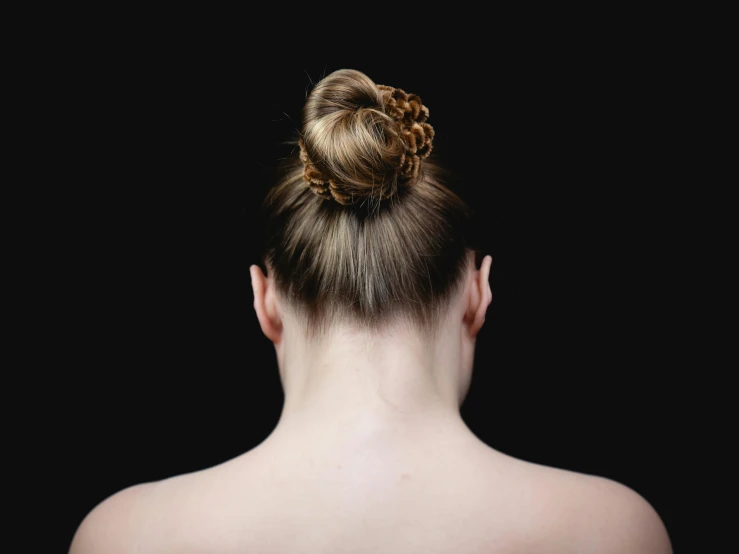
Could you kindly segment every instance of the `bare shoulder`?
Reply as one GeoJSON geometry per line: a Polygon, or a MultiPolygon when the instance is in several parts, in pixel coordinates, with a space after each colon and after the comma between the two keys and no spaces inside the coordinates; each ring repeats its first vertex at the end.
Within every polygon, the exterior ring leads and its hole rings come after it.
{"type": "MultiPolygon", "coordinates": [[[[667,531],[659,515],[644,497],[627,486],[608,478],[537,464],[510,456],[493,450],[490,456],[491,473],[490,487],[485,487],[493,496],[504,500],[506,513],[515,521],[507,526],[535,543],[534,550],[545,547],[546,552],[588,553],[673,554],[667,531]],[[558,551],[555,544],[562,548],[558,551]]],[[[498,514],[502,507],[493,513],[498,514]]]]}
{"type": "Polygon", "coordinates": [[[109,497],[99,504],[87,515],[78,528],[70,546],[69,554],[127,554],[135,552],[178,551],[195,548],[194,552],[209,551],[210,547],[201,544],[212,543],[212,537],[207,535],[215,524],[221,525],[224,512],[224,499],[233,501],[233,491],[238,483],[243,483],[236,464],[232,460],[207,469],[177,475],[154,482],[140,484],[126,488],[109,497]]]}
{"type": "Polygon", "coordinates": [[[605,552],[630,552],[636,554],[672,554],[671,544],[665,527],[659,515],[646,499],[632,489],[618,482],[605,478],[593,476],[586,476],[588,491],[584,504],[590,511],[584,513],[584,522],[596,531],[594,538],[605,552]]]}
{"type": "Polygon", "coordinates": [[[547,493],[547,504],[552,507],[557,526],[567,538],[572,537],[577,551],[588,552],[646,554],[672,554],[671,544],[665,527],[659,515],[646,499],[634,490],[612,479],[542,466],[538,466],[539,479],[548,483],[541,486],[547,493]]]}
{"type": "Polygon", "coordinates": [[[134,551],[139,540],[142,527],[141,523],[145,515],[142,509],[147,503],[156,483],[145,483],[126,488],[109,497],[99,504],[87,515],[78,528],[71,544],[69,554],[92,554],[96,553],[117,554],[122,554],[134,551]]]}

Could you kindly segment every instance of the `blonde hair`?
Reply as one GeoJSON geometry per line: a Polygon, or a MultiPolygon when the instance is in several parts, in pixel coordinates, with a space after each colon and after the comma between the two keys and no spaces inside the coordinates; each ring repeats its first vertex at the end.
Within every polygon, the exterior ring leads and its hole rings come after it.
{"type": "Polygon", "coordinates": [[[425,122],[429,113],[418,96],[377,84],[357,70],[339,70],[322,79],[309,94],[303,109],[299,157],[267,195],[262,206],[266,221],[266,240],[263,261],[271,270],[277,291],[304,322],[308,335],[320,335],[335,321],[351,320],[375,331],[394,318],[404,318],[422,330],[434,333],[439,318],[463,280],[470,251],[480,252],[468,243],[472,210],[443,183],[442,169],[429,158],[434,129],[425,122]]]}

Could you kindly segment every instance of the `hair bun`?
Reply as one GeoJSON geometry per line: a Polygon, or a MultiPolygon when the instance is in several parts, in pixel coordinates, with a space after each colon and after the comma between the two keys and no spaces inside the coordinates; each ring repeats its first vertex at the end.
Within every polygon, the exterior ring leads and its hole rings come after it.
{"type": "Polygon", "coordinates": [[[300,158],[304,166],[304,179],[313,192],[326,199],[332,199],[344,205],[358,203],[367,199],[384,200],[396,193],[400,185],[408,185],[419,176],[422,162],[431,153],[434,130],[426,121],[430,112],[418,96],[389,86],[377,85],[363,73],[353,70],[339,70],[326,77],[317,84],[307,99],[303,112],[303,129],[300,141],[300,158]]]}
{"type": "Polygon", "coordinates": [[[407,150],[406,154],[401,162],[400,175],[408,179],[416,178],[420,170],[422,160],[426,158],[431,153],[434,134],[433,127],[426,122],[429,115],[429,110],[422,102],[420,97],[414,94],[407,94],[404,90],[383,85],[377,85],[383,95],[386,112],[399,122],[403,139],[407,150]]]}

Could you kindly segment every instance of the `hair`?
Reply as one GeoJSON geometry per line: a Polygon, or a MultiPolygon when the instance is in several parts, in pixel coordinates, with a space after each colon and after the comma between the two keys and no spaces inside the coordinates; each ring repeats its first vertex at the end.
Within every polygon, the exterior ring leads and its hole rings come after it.
{"type": "Polygon", "coordinates": [[[442,183],[446,174],[430,155],[433,130],[425,121],[429,111],[415,95],[406,95],[402,90],[378,85],[360,71],[342,69],[327,76],[316,84],[304,103],[299,156],[295,151],[288,168],[261,204],[266,223],[266,240],[262,261],[270,269],[277,292],[301,318],[309,335],[316,337],[337,321],[352,321],[375,331],[394,318],[402,318],[433,334],[445,308],[463,281],[470,251],[480,252],[468,242],[473,213],[467,204],[442,183]]]}

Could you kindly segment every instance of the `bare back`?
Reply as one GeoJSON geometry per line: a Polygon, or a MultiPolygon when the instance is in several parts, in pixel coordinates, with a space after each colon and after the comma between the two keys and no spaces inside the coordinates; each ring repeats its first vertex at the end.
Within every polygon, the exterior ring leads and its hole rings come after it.
{"type": "Polygon", "coordinates": [[[72,554],[84,554],[99,534],[105,534],[106,548],[88,551],[118,553],[130,552],[240,554],[298,553],[344,554],[455,553],[462,554],[543,552],[576,554],[597,552],[670,553],[669,541],[658,516],[638,494],[612,481],[527,463],[499,453],[470,435],[422,439],[413,448],[382,441],[359,448],[328,449],[268,440],[251,452],[213,468],[131,488],[110,498],[88,516],[73,544],[72,554]],[[84,526],[97,528],[97,532],[83,532],[84,526]]]}

